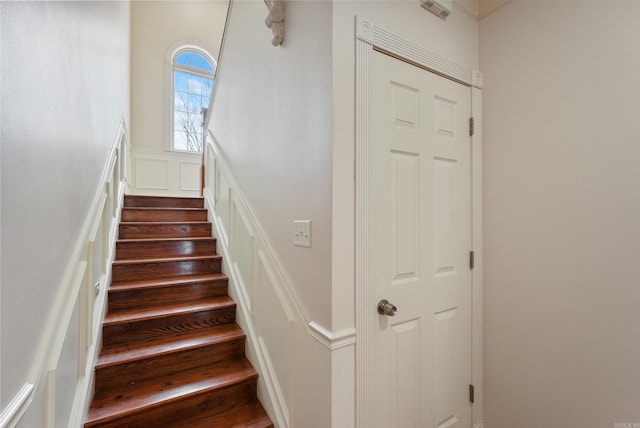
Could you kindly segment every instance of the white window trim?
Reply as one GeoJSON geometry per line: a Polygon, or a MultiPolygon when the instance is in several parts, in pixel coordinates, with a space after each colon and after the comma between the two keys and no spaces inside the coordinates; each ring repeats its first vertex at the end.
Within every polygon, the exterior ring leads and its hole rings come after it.
{"type": "Polygon", "coordinates": [[[202,150],[200,152],[175,149],[173,144],[174,130],[174,79],[173,74],[174,70],[183,71],[205,77],[214,78],[217,67],[217,61],[209,52],[199,45],[191,43],[178,43],[168,50],[165,60],[165,74],[164,97],[165,110],[164,119],[164,150],[167,151],[180,153],[201,154],[202,150]],[[174,65],[173,61],[176,57],[185,52],[194,52],[201,55],[211,63],[213,67],[213,72],[209,73],[203,73],[201,69],[195,69],[191,67],[178,64],[174,65]]]}

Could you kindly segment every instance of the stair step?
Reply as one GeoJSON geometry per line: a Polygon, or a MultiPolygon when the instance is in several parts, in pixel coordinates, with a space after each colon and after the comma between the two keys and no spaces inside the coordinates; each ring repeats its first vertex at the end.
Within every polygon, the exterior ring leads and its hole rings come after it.
{"type": "Polygon", "coordinates": [[[156,238],[170,238],[193,237],[211,237],[212,227],[211,222],[121,222],[119,225],[119,239],[130,239],[143,238],[147,239],[156,238]]]}
{"type": "Polygon", "coordinates": [[[102,325],[107,326],[118,324],[141,321],[150,319],[161,318],[181,313],[197,312],[204,310],[217,309],[222,307],[235,306],[235,302],[227,296],[213,298],[200,300],[190,305],[170,305],[144,310],[138,308],[127,312],[124,311],[114,314],[108,312],[102,325]]]}
{"type": "Polygon", "coordinates": [[[208,299],[204,299],[188,304],[175,304],[146,308],[124,310],[113,313],[108,312],[103,323],[103,346],[110,346],[116,343],[130,342],[176,334],[182,334],[191,331],[234,322],[236,305],[227,295],[208,299]]]}
{"type": "Polygon", "coordinates": [[[228,285],[228,277],[220,272],[215,274],[201,275],[172,278],[123,282],[113,283],[109,289],[108,306],[109,312],[113,313],[125,310],[138,309],[142,307],[149,307],[190,302],[213,297],[227,295],[228,285]]]}
{"type": "Polygon", "coordinates": [[[236,323],[230,323],[208,328],[183,333],[168,337],[155,337],[142,339],[134,342],[105,345],[101,351],[96,364],[96,368],[101,368],[146,357],[152,354],[160,354],[173,351],[177,348],[183,348],[201,344],[216,342],[223,342],[228,340],[245,339],[245,334],[236,323]]]}
{"type": "Polygon", "coordinates": [[[147,280],[131,281],[125,281],[113,282],[109,290],[112,291],[116,291],[140,289],[144,289],[150,287],[162,287],[180,284],[184,285],[204,281],[215,281],[227,279],[226,275],[222,273],[211,273],[213,274],[187,276],[183,276],[172,278],[167,278],[147,280]]]}
{"type": "Polygon", "coordinates": [[[162,207],[126,207],[122,209],[121,222],[160,222],[199,221],[207,221],[207,210],[203,208],[184,208],[162,207]]]}
{"type": "Polygon", "coordinates": [[[185,275],[192,275],[218,273],[221,271],[221,256],[217,255],[205,256],[165,258],[130,260],[117,260],[113,262],[112,269],[112,280],[115,282],[173,277],[185,275]]]}
{"type": "Polygon", "coordinates": [[[175,197],[157,196],[135,195],[125,195],[124,202],[124,207],[172,207],[195,208],[204,208],[204,199],[201,197],[175,197]]]}
{"type": "Polygon", "coordinates": [[[166,378],[158,378],[132,385],[125,390],[106,391],[96,392],[93,399],[84,428],[97,427],[109,428],[136,427],[146,427],[153,428],[169,426],[170,421],[185,421],[197,414],[219,415],[248,404],[255,400],[257,374],[249,362],[246,358],[230,361],[220,367],[201,367],[176,374],[166,378]]]}
{"type": "Polygon", "coordinates": [[[181,372],[204,366],[211,367],[244,357],[245,335],[237,325],[233,323],[189,332],[182,334],[110,345],[103,348],[95,368],[96,392],[119,389],[126,390],[132,386],[156,378],[169,378],[181,372]]]}
{"type": "Polygon", "coordinates": [[[236,305],[228,294],[229,278],[221,272],[221,257],[216,254],[216,243],[202,198],[166,197],[125,195],[111,275],[112,281],[108,293],[108,310],[102,325],[102,348],[95,367],[95,391],[84,427],[123,428],[209,428],[213,427],[274,428],[272,423],[257,397],[257,373],[245,356],[246,336],[236,322],[236,305]]]}
{"type": "Polygon", "coordinates": [[[185,423],[165,425],[168,428],[188,427],[191,428],[211,428],[215,427],[234,428],[273,428],[274,426],[260,402],[256,400],[244,406],[238,407],[219,415],[206,417],[197,417],[190,420],[185,423]]]}
{"type": "Polygon", "coordinates": [[[182,237],[180,238],[142,239],[121,239],[116,242],[116,260],[164,257],[193,256],[202,256],[216,253],[216,237],[182,237]]]}

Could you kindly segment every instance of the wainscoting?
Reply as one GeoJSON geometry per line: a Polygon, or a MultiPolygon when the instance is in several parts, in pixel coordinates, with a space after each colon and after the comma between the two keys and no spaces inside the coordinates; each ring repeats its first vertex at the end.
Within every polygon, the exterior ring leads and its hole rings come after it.
{"type": "Polygon", "coordinates": [[[128,177],[129,148],[124,121],[119,128],[88,215],[81,230],[56,298],[36,355],[24,357],[34,359],[32,372],[20,391],[0,415],[0,428],[25,427],[39,426],[44,428],[81,427],[92,392],[93,368],[101,342],[101,324],[105,308],[107,288],[110,282],[113,251],[122,200],[127,187],[128,177]]]}
{"type": "Polygon", "coordinates": [[[348,421],[353,421],[353,360],[355,353],[355,330],[334,333],[310,319],[304,312],[295,293],[295,288],[264,236],[253,213],[231,175],[224,159],[219,156],[215,146],[215,140],[211,134],[205,152],[205,203],[213,218],[214,233],[218,238],[218,251],[224,258],[223,270],[229,277],[229,293],[238,304],[238,322],[247,335],[247,355],[260,374],[259,385],[259,397],[277,427],[304,426],[350,426],[331,413],[337,410],[330,390],[335,390],[335,385],[347,385],[340,389],[345,392],[342,411],[348,421]],[[347,363],[340,363],[344,370],[332,369],[337,360],[346,358],[347,363]]]}
{"type": "Polygon", "coordinates": [[[135,194],[183,196],[200,196],[200,183],[201,179],[200,170],[202,162],[202,155],[198,153],[188,153],[132,147],[131,153],[132,157],[132,177],[130,193],[135,194]]]}

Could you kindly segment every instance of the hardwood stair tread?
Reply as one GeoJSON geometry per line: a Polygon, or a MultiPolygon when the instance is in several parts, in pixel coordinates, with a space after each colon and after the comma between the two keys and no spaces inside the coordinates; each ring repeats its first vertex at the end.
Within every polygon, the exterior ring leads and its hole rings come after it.
{"type": "Polygon", "coordinates": [[[164,403],[177,400],[189,396],[221,388],[239,383],[257,379],[257,373],[248,360],[244,358],[230,361],[223,366],[217,367],[200,367],[182,372],[174,375],[169,379],[154,379],[129,386],[126,392],[120,390],[97,392],[94,396],[86,422],[90,424],[103,420],[115,419],[147,409],[160,406],[164,403]]]}
{"type": "Polygon", "coordinates": [[[217,241],[216,237],[159,237],[157,238],[140,238],[118,239],[115,244],[123,244],[142,243],[165,242],[170,242],[193,241],[217,241]]]}
{"type": "Polygon", "coordinates": [[[131,259],[115,261],[112,264],[112,281],[116,282],[127,281],[142,280],[160,278],[171,278],[183,276],[190,276],[200,274],[220,273],[222,266],[222,257],[219,255],[203,255],[195,256],[191,255],[183,256],[157,257],[160,255],[154,255],[149,258],[141,259],[131,259]]]}
{"type": "Polygon", "coordinates": [[[246,336],[237,324],[230,323],[212,327],[186,332],[179,335],[146,338],[145,340],[137,340],[132,342],[116,343],[104,346],[96,364],[96,369],[146,358],[157,355],[183,351],[201,346],[237,340],[243,340],[246,336]]]}
{"type": "Polygon", "coordinates": [[[115,260],[138,260],[142,259],[195,256],[215,255],[217,248],[217,239],[209,236],[184,236],[164,237],[156,236],[156,239],[142,238],[137,238],[121,239],[116,241],[115,260]]]}
{"type": "Polygon", "coordinates": [[[160,221],[156,222],[152,221],[139,221],[141,222],[133,221],[129,221],[125,222],[120,222],[119,225],[122,226],[140,226],[147,225],[151,226],[174,225],[206,225],[211,223],[207,221],[160,221]]]}
{"type": "Polygon", "coordinates": [[[177,262],[190,261],[207,260],[211,259],[218,260],[222,259],[222,256],[218,255],[207,255],[203,256],[180,256],[176,257],[174,256],[163,258],[135,259],[130,259],[116,260],[113,262],[113,266],[120,266],[140,264],[151,263],[164,263],[177,262]]]}
{"type": "Polygon", "coordinates": [[[195,200],[201,200],[205,199],[201,196],[182,196],[160,195],[143,195],[126,193],[124,198],[129,198],[146,199],[151,200],[156,199],[160,200],[167,199],[174,199],[195,200]]]}
{"type": "Polygon", "coordinates": [[[164,210],[169,211],[174,210],[197,211],[207,211],[207,208],[183,207],[178,206],[174,207],[166,206],[128,206],[121,209],[124,210],[131,210],[154,211],[162,211],[164,210]]]}
{"type": "Polygon", "coordinates": [[[187,304],[185,303],[157,306],[149,308],[138,308],[119,311],[115,313],[107,313],[103,323],[103,327],[126,323],[135,322],[166,317],[183,314],[200,312],[231,307],[235,307],[235,303],[229,296],[218,296],[207,299],[201,299],[187,304]]]}
{"type": "Polygon", "coordinates": [[[196,284],[202,282],[208,282],[223,281],[229,279],[224,273],[210,273],[208,274],[203,274],[183,276],[163,278],[159,279],[139,280],[123,281],[113,282],[108,291],[111,292],[126,291],[140,289],[167,287],[175,285],[183,285],[196,284]]]}
{"type": "Polygon", "coordinates": [[[121,212],[121,222],[155,222],[178,221],[208,221],[208,210],[204,208],[171,206],[170,207],[162,206],[156,207],[124,207],[121,212]]]}
{"type": "Polygon", "coordinates": [[[166,428],[177,428],[181,427],[198,428],[212,428],[216,427],[233,428],[272,428],[274,426],[260,402],[256,400],[244,406],[239,406],[227,412],[218,415],[192,420],[179,422],[177,425],[170,425],[166,428]]]}
{"type": "Polygon", "coordinates": [[[167,206],[167,203],[176,204],[171,206],[177,206],[179,207],[187,205],[198,205],[198,207],[204,207],[204,197],[167,196],[138,195],[126,194],[124,198],[124,203],[123,207],[167,206]],[[148,205],[153,204],[155,205],[148,205]]]}
{"type": "Polygon", "coordinates": [[[175,237],[192,237],[196,236],[205,237],[211,237],[212,227],[212,223],[207,221],[157,221],[135,222],[120,221],[118,228],[118,237],[122,239],[175,237]]]}

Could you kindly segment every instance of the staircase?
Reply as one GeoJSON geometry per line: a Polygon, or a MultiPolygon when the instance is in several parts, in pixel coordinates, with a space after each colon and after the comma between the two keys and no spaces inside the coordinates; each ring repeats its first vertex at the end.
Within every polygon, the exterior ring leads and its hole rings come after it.
{"type": "Polygon", "coordinates": [[[126,195],[123,207],[110,288],[108,292],[108,310],[103,323],[102,349],[95,367],[95,392],[84,427],[152,428],[198,427],[274,427],[256,396],[258,375],[245,356],[245,335],[235,322],[235,304],[227,293],[228,278],[221,272],[221,257],[216,254],[216,240],[212,236],[202,198],[179,198],[126,195]]]}

